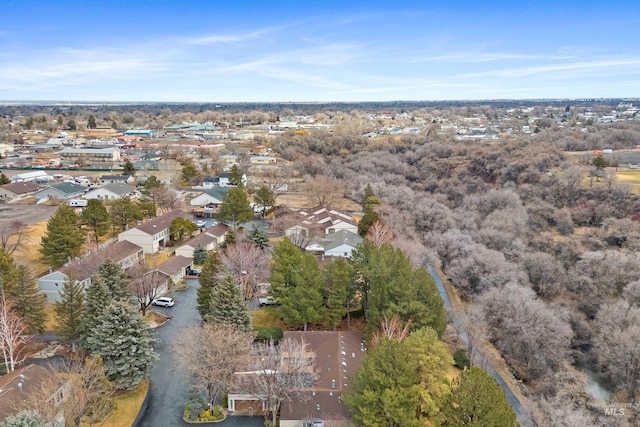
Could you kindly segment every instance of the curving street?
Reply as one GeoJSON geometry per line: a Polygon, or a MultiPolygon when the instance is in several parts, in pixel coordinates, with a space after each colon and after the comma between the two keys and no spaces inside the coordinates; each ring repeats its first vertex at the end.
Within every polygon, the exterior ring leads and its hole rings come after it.
{"type": "MultiPolygon", "coordinates": [[[[184,328],[198,324],[201,318],[196,308],[197,289],[199,285],[197,280],[186,280],[189,286],[187,290],[170,292],[167,296],[175,298],[175,305],[169,308],[161,307],[154,307],[152,309],[172,317],[167,323],[155,329],[157,341],[155,349],[159,357],[150,371],[150,387],[145,404],[133,427],[157,427],[188,426],[192,425],[183,421],[182,417],[189,388],[189,381],[188,374],[177,370],[175,364],[171,344],[184,328]]],[[[260,426],[264,425],[262,416],[252,417],[236,417],[231,416],[215,426],[234,426],[239,427],[260,426]]]]}

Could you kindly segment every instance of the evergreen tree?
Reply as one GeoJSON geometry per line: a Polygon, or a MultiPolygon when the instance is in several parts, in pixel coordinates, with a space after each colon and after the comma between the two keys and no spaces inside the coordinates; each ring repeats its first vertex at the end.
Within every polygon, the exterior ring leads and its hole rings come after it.
{"type": "Polygon", "coordinates": [[[197,168],[191,163],[184,165],[181,171],[181,176],[182,180],[185,185],[194,185],[201,181],[201,175],[197,168]]]}
{"type": "Polygon", "coordinates": [[[87,227],[93,235],[95,239],[96,247],[99,243],[99,238],[105,235],[109,230],[109,214],[106,208],[99,199],[90,199],[80,215],[81,220],[83,225],[87,227]]]}
{"type": "Polygon", "coordinates": [[[230,324],[244,331],[251,331],[251,319],[248,313],[246,304],[241,290],[233,276],[227,272],[213,290],[210,301],[209,313],[204,318],[205,322],[230,324]]]}
{"type": "Polygon", "coordinates": [[[95,354],[99,354],[102,358],[106,376],[117,390],[130,390],[135,388],[145,376],[152,363],[158,358],[152,349],[155,341],[148,327],[141,316],[131,305],[124,301],[112,301],[100,317],[93,332],[88,338],[88,345],[94,350],[95,354]]]}
{"type": "Polygon", "coordinates": [[[303,326],[305,331],[309,323],[314,323],[322,318],[323,311],[322,288],[323,284],[322,277],[317,263],[312,254],[303,254],[301,250],[285,238],[274,248],[272,274],[270,282],[275,295],[280,303],[280,310],[284,320],[289,326],[303,326]]]}
{"type": "Polygon", "coordinates": [[[446,325],[446,312],[444,308],[444,303],[438,293],[434,280],[423,267],[413,270],[409,258],[399,249],[394,249],[389,243],[378,247],[366,240],[353,252],[353,264],[357,273],[359,289],[369,332],[377,328],[384,317],[390,318],[397,314],[404,323],[412,319],[412,329],[418,329],[422,327],[431,327],[441,335],[446,325]]]}
{"type": "Polygon", "coordinates": [[[7,289],[7,296],[16,303],[13,308],[25,321],[29,327],[30,333],[43,333],[47,316],[45,310],[46,299],[45,295],[41,293],[35,280],[28,267],[23,265],[17,265],[17,278],[14,285],[7,289]]]}
{"type": "Polygon", "coordinates": [[[252,241],[257,247],[261,249],[265,249],[268,245],[268,238],[267,233],[263,230],[259,228],[254,225],[247,235],[248,239],[252,241]]]}
{"type": "Polygon", "coordinates": [[[204,263],[208,255],[208,251],[203,247],[199,245],[194,248],[194,250],[193,256],[194,264],[199,265],[205,264],[204,263]]]}
{"type": "Polygon", "coordinates": [[[439,342],[435,331],[426,328],[414,332],[401,342],[384,337],[378,344],[367,352],[360,367],[351,381],[349,389],[344,395],[344,400],[350,409],[357,424],[363,426],[416,427],[431,424],[438,418],[438,406],[447,392],[447,373],[452,361],[443,343],[439,342]]]}
{"type": "Polygon", "coordinates": [[[94,353],[96,349],[91,347],[89,338],[93,333],[103,313],[105,312],[109,302],[112,301],[112,296],[108,288],[98,274],[92,279],[91,283],[87,289],[85,297],[84,308],[80,323],[80,338],[83,349],[88,353],[94,353]]]}
{"type": "Polygon", "coordinates": [[[64,282],[63,287],[60,293],[60,300],[55,303],[54,310],[57,325],[56,330],[57,336],[64,342],[71,342],[74,353],[75,351],[75,341],[80,335],[80,324],[84,308],[84,290],[82,284],[76,280],[71,276],[64,282]]]}
{"type": "Polygon", "coordinates": [[[80,226],[80,220],[74,209],[66,205],[61,205],[47,223],[47,229],[44,236],[41,239],[40,253],[42,262],[54,268],[60,267],[67,262],[69,258],[75,258],[80,254],[82,246],[84,242],[84,236],[80,226]]]}
{"type": "Polygon", "coordinates": [[[227,247],[231,246],[235,244],[237,240],[237,238],[235,230],[231,229],[229,229],[226,234],[225,237],[224,241],[220,244],[219,248],[223,251],[225,251],[227,247]]]}
{"type": "Polygon", "coordinates": [[[516,416],[506,398],[505,392],[500,386],[497,381],[480,368],[476,367],[464,370],[451,384],[451,393],[446,400],[442,408],[442,427],[464,426],[475,427],[517,427],[516,416]]]}
{"type": "Polygon", "coordinates": [[[229,173],[229,180],[230,184],[235,186],[238,187],[242,187],[243,185],[242,178],[243,174],[240,170],[238,166],[234,164],[231,169],[229,173]]]}
{"type": "Polygon", "coordinates": [[[49,422],[37,412],[30,410],[23,410],[14,415],[7,417],[4,422],[0,422],[0,427],[50,427],[52,424],[49,422]]]}
{"type": "Polygon", "coordinates": [[[197,308],[203,319],[209,314],[211,297],[213,293],[213,290],[217,282],[217,278],[223,267],[220,255],[216,252],[210,252],[207,256],[203,264],[202,271],[198,278],[199,280],[200,286],[197,290],[197,308]]]}
{"type": "Polygon", "coordinates": [[[0,173],[0,185],[2,185],[10,183],[11,181],[4,173],[0,173]]]}
{"type": "Polygon", "coordinates": [[[95,115],[91,114],[88,119],[88,128],[90,129],[94,129],[97,127],[95,115]]]}
{"type": "Polygon", "coordinates": [[[364,215],[358,224],[358,234],[363,237],[365,237],[370,227],[376,222],[380,221],[379,215],[375,209],[380,203],[380,200],[375,195],[369,183],[365,188],[361,204],[364,212],[364,215]]]}
{"type": "Polygon", "coordinates": [[[170,235],[172,241],[179,243],[191,236],[194,232],[199,230],[199,227],[193,222],[185,218],[179,217],[173,219],[170,225],[169,231],[170,235]]]}
{"type": "Polygon", "coordinates": [[[142,194],[148,198],[153,202],[154,206],[157,206],[158,202],[164,191],[166,187],[162,183],[156,176],[152,175],[147,178],[143,185],[142,194]]]}
{"type": "Polygon", "coordinates": [[[334,331],[346,313],[349,307],[347,299],[349,298],[349,292],[353,278],[353,270],[350,264],[342,257],[338,258],[326,265],[323,271],[324,285],[323,293],[324,301],[324,323],[334,331]]]}
{"type": "Polygon", "coordinates": [[[256,192],[254,196],[254,202],[258,205],[263,207],[262,213],[262,217],[264,217],[267,209],[274,206],[276,202],[276,199],[273,191],[266,185],[259,188],[256,192]]]}
{"type": "Polygon", "coordinates": [[[130,176],[131,176],[135,175],[136,169],[131,161],[126,161],[123,167],[123,175],[130,176]]]}
{"type": "Polygon", "coordinates": [[[107,288],[110,294],[113,299],[122,299],[127,297],[128,293],[128,286],[129,282],[124,271],[120,265],[108,260],[99,267],[97,273],[103,283],[107,288]]]}
{"type": "Polygon", "coordinates": [[[156,205],[150,200],[138,200],[137,203],[138,208],[140,212],[143,217],[155,217],[156,215],[156,205]]]}
{"type": "Polygon", "coordinates": [[[0,284],[7,295],[9,296],[12,294],[12,290],[16,282],[18,274],[17,267],[13,258],[10,254],[3,249],[0,248],[0,284]]]}
{"type": "Polygon", "coordinates": [[[133,202],[128,196],[123,196],[111,202],[110,203],[109,207],[110,222],[115,229],[121,231],[137,224],[137,222],[143,219],[142,213],[138,204],[133,202]]]}
{"type": "Polygon", "coordinates": [[[246,194],[241,187],[230,188],[224,197],[217,216],[221,220],[231,222],[234,230],[236,229],[238,224],[251,220],[254,216],[254,212],[249,203],[246,194]]]}

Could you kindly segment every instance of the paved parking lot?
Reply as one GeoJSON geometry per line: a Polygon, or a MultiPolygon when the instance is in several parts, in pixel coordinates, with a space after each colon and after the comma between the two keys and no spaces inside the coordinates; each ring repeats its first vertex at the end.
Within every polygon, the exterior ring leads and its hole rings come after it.
{"type": "Polygon", "coordinates": [[[37,205],[24,205],[0,204],[0,225],[2,225],[17,219],[29,225],[33,225],[39,222],[46,221],[54,214],[57,209],[57,206],[37,205]]]}

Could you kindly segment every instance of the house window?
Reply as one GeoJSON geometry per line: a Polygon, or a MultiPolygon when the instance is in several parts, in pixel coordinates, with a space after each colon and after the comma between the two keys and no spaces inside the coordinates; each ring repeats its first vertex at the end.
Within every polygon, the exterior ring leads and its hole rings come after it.
{"type": "Polygon", "coordinates": [[[232,411],[234,410],[234,401],[232,398],[230,401],[229,399],[228,405],[228,409],[232,411]]]}

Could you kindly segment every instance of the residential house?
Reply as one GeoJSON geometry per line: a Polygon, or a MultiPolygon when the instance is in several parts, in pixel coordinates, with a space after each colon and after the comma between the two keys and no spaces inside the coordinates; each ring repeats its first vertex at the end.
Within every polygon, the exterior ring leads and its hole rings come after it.
{"type": "Polygon", "coordinates": [[[124,196],[135,198],[138,194],[134,187],[126,183],[110,183],[87,192],[84,197],[86,199],[110,200],[117,199],[124,196]]]}
{"type": "MultiPolygon", "coordinates": [[[[351,414],[342,399],[343,392],[348,389],[348,378],[354,375],[361,363],[365,348],[364,336],[361,332],[351,331],[285,331],[283,337],[305,342],[308,346],[309,357],[312,357],[314,362],[313,371],[317,373],[317,382],[308,389],[303,399],[295,399],[290,402],[283,402],[280,413],[280,427],[352,427],[351,414]]],[[[237,373],[238,380],[228,393],[228,411],[237,415],[244,414],[261,414],[267,410],[256,391],[251,389],[245,376],[257,374],[250,372],[237,373]]]]}
{"type": "Polygon", "coordinates": [[[183,256],[177,255],[170,258],[166,261],[156,267],[157,270],[166,275],[175,284],[179,282],[183,279],[186,274],[186,270],[192,267],[193,262],[192,259],[183,256]]]}
{"type": "Polygon", "coordinates": [[[295,236],[303,235],[312,238],[318,235],[326,235],[344,230],[357,234],[358,230],[357,224],[351,216],[331,208],[321,206],[311,208],[295,209],[284,207],[278,208],[274,214],[275,221],[284,224],[285,227],[284,234],[294,240],[303,240],[295,236]]]}
{"type": "Polygon", "coordinates": [[[218,224],[204,230],[197,236],[189,240],[180,246],[175,250],[175,254],[192,259],[195,248],[199,246],[203,247],[208,251],[214,250],[222,244],[228,231],[229,227],[224,224],[218,224]]]}
{"type": "Polygon", "coordinates": [[[206,249],[208,252],[214,250],[217,246],[217,240],[215,237],[204,232],[202,232],[197,236],[189,240],[183,244],[176,248],[175,253],[177,255],[192,259],[196,247],[200,246],[206,249]]]}
{"type": "Polygon", "coordinates": [[[130,175],[102,175],[99,179],[103,185],[117,183],[135,184],[135,178],[130,175]]]}
{"type": "Polygon", "coordinates": [[[65,148],[59,153],[62,164],[67,166],[80,165],[80,164],[85,165],[96,163],[103,163],[112,164],[120,161],[120,150],[116,147],[110,147],[106,148],[65,148]]]}
{"type": "Polygon", "coordinates": [[[212,187],[214,188],[205,189],[203,193],[191,199],[190,204],[191,206],[210,207],[219,207],[222,203],[223,200],[229,189],[222,187],[212,187]]]}
{"type": "Polygon", "coordinates": [[[274,164],[276,163],[276,159],[275,157],[260,155],[254,155],[256,156],[251,156],[249,159],[251,164],[254,165],[265,165],[274,164]]]}
{"type": "Polygon", "coordinates": [[[51,199],[66,200],[79,197],[84,194],[87,188],[78,184],[70,182],[61,182],[63,183],[53,184],[48,186],[34,193],[34,196],[38,199],[51,199]]]}
{"type": "Polygon", "coordinates": [[[16,183],[11,183],[0,185],[0,200],[6,201],[20,198],[27,197],[34,194],[39,188],[38,184],[34,182],[14,182],[16,183]]]}
{"type": "Polygon", "coordinates": [[[131,289],[139,290],[139,296],[136,291],[135,298],[144,299],[148,304],[151,300],[168,292],[170,284],[169,281],[171,276],[156,269],[146,273],[140,277],[137,277],[132,280],[130,284],[131,289]]]}
{"type": "Polygon", "coordinates": [[[159,251],[160,247],[164,247],[170,239],[169,229],[172,221],[176,218],[182,216],[183,212],[179,210],[174,210],[149,220],[133,228],[121,232],[118,236],[118,241],[129,241],[142,247],[145,254],[153,254],[159,251]]]}
{"type": "MultiPolygon", "coordinates": [[[[45,384],[49,384],[53,374],[43,367],[35,364],[31,364],[4,375],[0,377],[0,421],[4,421],[7,417],[18,414],[21,410],[32,409],[28,407],[22,407],[25,397],[37,392],[42,389],[45,384]]],[[[49,398],[58,406],[71,394],[70,380],[59,377],[59,387],[49,398]]],[[[65,427],[64,418],[61,407],[59,412],[49,425],[52,427],[65,427]]]]}
{"type": "Polygon", "coordinates": [[[133,243],[126,241],[121,241],[113,243],[82,258],[78,258],[71,261],[57,271],[51,271],[38,279],[38,286],[41,292],[46,296],[48,301],[52,302],[59,301],[60,293],[64,283],[72,277],[81,284],[86,289],[90,284],[92,279],[97,273],[100,266],[106,262],[109,261],[119,264],[125,270],[144,261],[144,255],[143,248],[133,243]]]}
{"type": "MultiPolygon", "coordinates": [[[[203,181],[203,188],[226,187],[232,187],[236,186],[231,183],[231,172],[222,172],[219,176],[213,177],[206,177],[203,181]]],[[[246,186],[248,179],[246,174],[242,174],[241,181],[244,186],[246,186]]]]}
{"type": "Polygon", "coordinates": [[[348,258],[351,258],[353,250],[363,241],[362,237],[356,233],[346,230],[340,230],[321,237],[313,239],[304,249],[309,252],[319,253],[325,256],[336,256],[348,258]]]}

